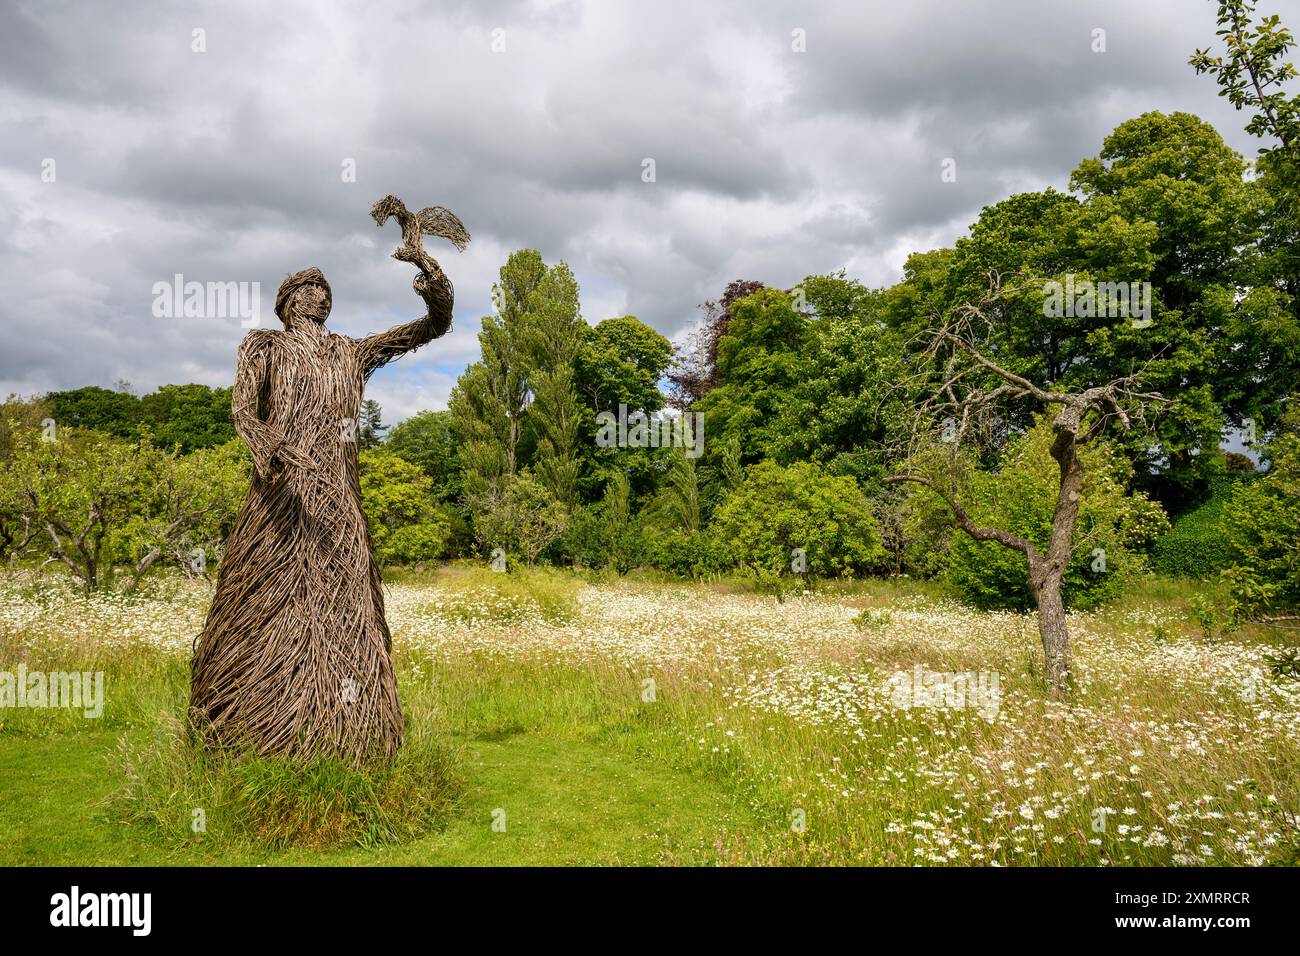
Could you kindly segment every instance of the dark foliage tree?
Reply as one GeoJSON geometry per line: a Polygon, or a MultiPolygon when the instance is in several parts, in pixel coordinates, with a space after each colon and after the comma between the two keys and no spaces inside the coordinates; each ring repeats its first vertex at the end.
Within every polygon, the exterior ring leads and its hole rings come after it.
{"type": "Polygon", "coordinates": [[[719,380],[718,357],[720,342],[729,330],[732,318],[731,308],[736,302],[766,287],[761,281],[737,279],[729,283],[719,300],[710,300],[701,305],[704,315],[699,328],[690,335],[677,354],[674,368],[668,375],[670,386],[670,403],[678,408],[687,409],[718,385],[719,380]]]}
{"type": "Polygon", "coordinates": [[[94,429],[120,438],[135,438],[139,435],[140,400],[130,392],[109,390],[95,385],[70,390],[50,392],[45,397],[53,417],[59,425],[94,429]]]}

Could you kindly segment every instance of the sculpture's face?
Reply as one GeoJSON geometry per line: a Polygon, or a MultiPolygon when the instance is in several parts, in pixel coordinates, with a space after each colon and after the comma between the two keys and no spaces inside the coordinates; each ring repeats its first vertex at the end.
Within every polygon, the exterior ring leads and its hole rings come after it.
{"type": "Polygon", "coordinates": [[[289,308],[290,312],[300,318],[323,324],[330,313],[332,305],[331,293],[324,287],[315,283],[310,283],[296,290],[290,299],[289,308]]]}

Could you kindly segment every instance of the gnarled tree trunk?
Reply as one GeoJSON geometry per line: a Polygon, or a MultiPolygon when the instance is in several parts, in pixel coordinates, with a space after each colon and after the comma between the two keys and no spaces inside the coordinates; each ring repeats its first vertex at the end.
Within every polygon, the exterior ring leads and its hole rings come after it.
{"type": "MultiPolygon", "coordinates": [[[[1031,562],[1029,586],[1037,608],[1037,621],[1044,653],[1048,681],[1053,687],[1064,688],[1068,683],[1071,662],[1069,638],[1062,591],[1063,568],[1056,570],[1044,567],[1036,572],[1031,562]]],[[[1040,566],[1047,563],[1040,560],[1040,566]]]]}

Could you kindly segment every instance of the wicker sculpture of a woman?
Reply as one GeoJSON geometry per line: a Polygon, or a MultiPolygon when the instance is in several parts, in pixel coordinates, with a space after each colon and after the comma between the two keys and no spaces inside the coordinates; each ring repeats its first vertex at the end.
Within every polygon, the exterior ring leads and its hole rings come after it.
{"type": "Polygon", "coordinates": [[[371,209],[378,225],[395,215],[402,227],[404,243],[393,255],[420,268],[413,285],[428,307],[424,318],[358,340],[326,331],[324,324],[332,304],[330,287],[319,269],[311,268],[285,279],[274,304],[284,330],[253,330],[239,349],[232,404],[233,424],[252,452],[254,471],[250,491],[226,543],[214,599],[193,655],[190,716],[210,746],[250,748],[258,754],[300,757],[333,756],[355,763],[395,754],[403,741],[404,721],[398,698],[379,572],[361,505],[358,472],[357,424],[365,381],[380,366],[444,334],[450,327],[454,297],[451,282],[422,246],[421,235],[440,235],[462,249],[470,237],[457,217],[438,206],[410,214],[396,197],[387,196],[371,209]]]}

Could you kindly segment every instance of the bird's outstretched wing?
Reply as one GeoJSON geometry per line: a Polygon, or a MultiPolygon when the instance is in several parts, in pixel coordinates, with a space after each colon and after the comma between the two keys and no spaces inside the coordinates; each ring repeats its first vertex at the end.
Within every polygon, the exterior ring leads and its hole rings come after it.
{"type": "Polygon", "coordinates": [[[459,251],[463,251],[470,240],[470,234],[459,218],[445,207],[434,206],[422,209],[418,214],[418,220],[422,232],[427,235],[438,236],[451,242],[459,251]]]}

